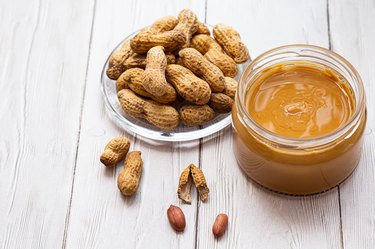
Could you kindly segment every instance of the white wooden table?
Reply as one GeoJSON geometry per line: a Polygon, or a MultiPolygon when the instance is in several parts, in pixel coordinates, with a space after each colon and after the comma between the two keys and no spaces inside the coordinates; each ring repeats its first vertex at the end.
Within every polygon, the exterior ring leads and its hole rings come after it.
{"type": "Polygon", "coordinates": [[[219,1],[211,0],[146,1],[126,0],[0,0],[0,248],[219,248],[270,248],[274,249],[295,248],[331,248],[352,249],[375,248],[375,133],[374,104],[375,84],[375,0],[359,0],[266,0],[219,1]],[[288,197],[274,194],[253,184],[238,168],[232,152],[231,127],[208,138],[186,144],[150,145],[120,129],[109,119],[103,103],[100,88],[100,75],[105,59],[116,44],[133,31],[151,23],[154,19],[166,15],[175,15],[185,7],[193,9],[202,21],[212,24],[222,22],[230,24],[239,30],[254,57],[271,48],[281,45],[295,43],[309,43],[329,48],[345,56],[360,72],[367,92],[368,118],[363,156],[359,167],[349,179],[338,187],[324,194],[301,198],[288,197]],[[116,180],[121,168],[110,170],[104,168],[98,160],[101,151],[108,140],[119,135],[128,135],[132,141],[132,149],[141,149],[144,161],[144,171],[138,193],[133,198],[123,198],[117,189],[116,180]],[[196,163],[205,172],[210,190],[210,200],[206,203],[198,202],[194,191],[192,205],[182,205],[176,195],[179,173],[190,163],[196,163]],[[187,225],[184,233],[176,234],[169,226],[165,212],[171,203],[181,206],[186,215],[187,225]],[[228,213],[230,221],[227,233],[218,241],[212,236],[211,227],[215,217],[220,212],[228,213]]]}

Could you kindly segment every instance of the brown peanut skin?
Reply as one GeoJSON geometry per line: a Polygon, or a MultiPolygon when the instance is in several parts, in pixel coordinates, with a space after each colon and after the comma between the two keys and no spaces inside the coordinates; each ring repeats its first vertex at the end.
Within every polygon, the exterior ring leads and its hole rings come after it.
{"type": "Polygon", "coordinates": [[[236,63],[242,63],[246,62],[249,58],[249,52],[246,46],[241,40],[241,38],[239,34],[235,29],[230,26],[223,24],[219,24],[215,25],[213,30],[213,34],[218,43],[222,46],[227,54],[233,58],[236,63]]]}
{"type": "Polygon", "coordinates": [[[180,118],[182,123],[183,124],[187,126],[195,126],[202,125],[207,122],[211,120],[215,117],[215,113],[214,110],[207,105],[200,106],[192,105],[185,105],[179,109],[180,118]]]}
{"type": "Polygon", "coordinates": [[[184,214],[180,208],[176,206],[172,205],[171,204],[167,211],[167,214],[169,222],[171,226],[175,231],[179,232],[183,232],[185,228],[186,224],[186,222],[184,214]]]}
{"type": "Polygon", "coordinates": [[[220,113],[226,113],[232,111],[233,99],[226,95],[222,93],[212,93],[211,96],[210,100],[208,103],[208,104],[215,112],[220,113]]]}
{"type": "Polygon", "coordinates": [[[137,53],[142,54],[146,53],[152,48],[156,46],[160,46],[164,47],[166,52],[172,52],[180,48],[185,44],[186,40],[186,36],[182,31],[176,30],[171,30],[164,32],[155,34],[151,32],[147,31],[143,31],[139,33],[133,38],[130,41],[130,45],[132,50],[137,53]]]}
{"type": "Polygon", "coordinates": [[[222,71],[224,75],[230,77],[234,77],[238,72],[237,64],[230,56],[226,55],[219,44],[212,38],[209,35],[201,34],[200,35],[196,35],[192,38],[191,43],[191,47],[197,49],[200,53],[204,55],[204,57],[214,64],[222,71]]]}
{"type": "Polygon", "coordinates": [[[238,82],[232,78],[228,77],[225,77],[225,88],[223,92],[223,94],[227,95],[228,96],[233,99],[235,98],[235,95],[237,90],[238,82]]]}
{"type": "Polygon", "coordinates": [[[167,65],[167,61],[166,57],[164,53],[164,48],[160,46],[157,46],[150,49],[147,54],[147,59],[146,57],[147,62],[145,70],[143,74],[143,78],[142,83],[145,90],[151,94],[158,97],[163,95],[168,91],[167,86],[168,84],[166,80],[165,74],[165,70],[167,65]]]}
{"type": "Polygon", "coordinates": [[[166,16],[158,19],[150,26],[149,31],[153,33],[160,33],[174,29],[178,22],[178,21],[175,17],[171,16],[166,16]]]}
{"type": "Polygon", "coordinates": [[[212,228],[212,231],[215,237],[218,238],[222,236],[225,232],[228,225],[228,217],[226,214],[220,213],[216,218],[212,228]]]}
{"type": "Polygon", "coordinates": [[[189,9],[184,9],[179,13],[178,18],[178,23],[174,29],[174,31],[180,31],[184,33],[186,39],[184,44],[181,48],[185,48],[190,46],[190,41],[192,36],[198,29],[198,21],[197,17],[194,12],[189,9]]]}
{"type": "Polygon", "coordinates": [[[221,70],[217,66],[208,61],[200,52],[193,48],[186,48],[179,51],[179,55],[182,60],[183,65],[185,66],[198,76],[201,77],[210,85],[212,92],[221,92],[224,90],[225,84],[224,86],[225,81],[224,76],[221,70]]]}
{"type": "Polygon", "coordinates": [[[118,187],[121,193],[126,196],[130,196],[134,194],[137,190],[139,185],[139,181],[141,176],[142,170],[142,164],[143,164],[140,151],[134,151],[129,153],[126,157],[124,167],[121,173],[119,174],[118,179],[118,187]]]}
{"type": "Polygon", "coordinates": [[[130,147],[130,141],[125,137],[119,137],[112,139],[109,141],[100,157],[100,161],[106,166],[109,167],[113,167],[120,161],[124,159],[130,147]]]}
{"type": "Polygon", "coordinates": [[[163,105],[151,100],[148,100],[138,96],[130,89],[124,89],[118,92],[118,96],[120,104],[124,112],[135,117],[144,118],[150,123],[162,130],[171,130],[177,127],[179,122],[179,115],[176,109],[171,106],[167,105],[163,105]]]}
{"type": "Polygon", "coordinates": [[[119,51],[114,52],[109,59],[109,64],[106,73],[109,78],[113,80],[117,80],[121,74],[125,71],[126,67],[125,67],[124,63],[128,57],[129,57],[134,53],[131,49],[130,44],[130,40],[126,40],[119,51]]]}
{"type": "Polygon", "coordinates": [[[182,97],[192,103],[199,105],[203,105],[207,103],[210,99],[211,91],[210,87],[207,82],[195,76],[193,72],[186,68],[176,64],[172,64],[167,66],[166,73],[167,81],[172,84],[180,95],[182,97]]]}
{"type": "Polygon", "coordinates": [[[141,96],[150,98],[162,104],[168,104],[174,102],[176,99],[177,95],[176,91],[172,85],[168,83],[167,88],[167,92],[163,95],[159,97],[155,96],[154,96],[145,90],[142,83],[143,83],[143,76],[144,70],[140,68],[133,68],[126,70],[119,78],[117,82],[117,87],[118,91],[122,90],[123,89],[130,88],[132,91],[141,96]],[[121,87],[126,84],[126,88],[121,87]]]}

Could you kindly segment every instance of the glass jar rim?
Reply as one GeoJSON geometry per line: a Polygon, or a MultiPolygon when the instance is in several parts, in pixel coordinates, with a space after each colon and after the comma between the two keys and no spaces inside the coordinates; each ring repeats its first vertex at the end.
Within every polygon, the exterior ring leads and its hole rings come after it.
{"type": "MultiPolygon", "coordinates": [[[[359,74],[352,64],[340,55],[328,49],[314,45],[302,44],[291,44],[277,47],[269,50],[261,54],[249,63],[244,70],[240,78],[237,92],[236,93],[235,103],[238,112],[243,113],[245,118],[240,121],[246,123],[246,126],[250,126],[254,132],[258,135],[265,138],[270,141],[287,146],[296,145],[306,147],[323,145],[332,142],[347,132],[352,127],[356,125],[362,116],[365,109],[366,98],[365,97],[363,82],[359,74]],[[253,66],[264,59],[268,56],[278,52],[284,51],[292,48],[297,48],[301,50],[306,49],[311,49],[317,52],[325,53],[342,63],[345,67],[349,74],[353,76],[354,81],[358,88],[358,97],[355,95],[356,103],[356,110],[345,124],[341,127],[323,135],[309,138],[295,138],[283,136],[272,132],[266,129],[255,121],[245,107],[245,96],[246,94],[240,86],[245,83],[247,74],[251,71],[253,66]]],[[[297,52],[293,51],[291,52],[295,53],[297,52]]],[[[290,61],[296,61],[295,59],[290,61]]]]}

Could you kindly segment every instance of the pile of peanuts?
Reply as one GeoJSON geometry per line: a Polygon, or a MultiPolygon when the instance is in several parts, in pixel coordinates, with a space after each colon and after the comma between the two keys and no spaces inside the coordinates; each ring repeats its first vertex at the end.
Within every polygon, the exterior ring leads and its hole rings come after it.
{"type": "Polygon", "coordinates": [[[237,82],[233,79],[238,73],[237,64],[246,62],[249,58],[249,53],[240,36],[232,27],[224,24],[215,25],[213,29],[213,39],[210,35],[210,31],[207,26],[200,22],[194,12],[188,9],[184,9],[179,13],[178,18],[171,16],[164,17],[157,20],[149,27],[142,30],[131,39],[124,42],[121,48],[110,57],[108,68],[106,72],[109,79],[116,80],[119,102],[124,112],[138,118],[142,118],[162,130],[173,130],[181,123],[187,126],[196,126],[201,125],[215,118],[216,114],[230,112],[237,87],[237,82]]]}

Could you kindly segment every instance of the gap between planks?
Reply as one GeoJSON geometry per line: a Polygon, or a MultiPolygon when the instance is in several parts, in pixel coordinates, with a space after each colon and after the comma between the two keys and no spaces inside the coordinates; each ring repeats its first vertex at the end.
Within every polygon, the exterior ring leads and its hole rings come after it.
{"type": "MultiPolygon", "coordinates": [[[[339,185],[335,188],[337,188],[338,201],[339,213],[339,218],[340,224],[339,222],[340,234],[340,244],[342,249],[344,249],[343,229],[342,222],[342,213],[341,200],[340,189],[340,185],[339,185]]],[[[330,6],[329,1],[331,0],[326,0],[326,7],[327,23],[328,41],[328,48],[333,51],[331,40],[331,34],[330,15],[330,6]]]]}
{"type": "Polygon", "coordinates": [[[70,196],[65,221],[65,222],[62,245],[62,249],[66,249],[67,234],[69,226],[70,218],[70,214],[72,203],[73,194],[74,188],[75,177],[77,164],[78,154],[81,136],[82,118],[83,112],[86,93],[88,77],[88,72],[90,60],[93,35],[95,20],[96,8],[97,0],[94,0],[94,2],[92,12],[92,19],[91,24],[89,44],[87,60],[85,71],[85,78],[84,87],[81,99],[81,105],[79,117],[79,121],[78,134],[76,144],[76,148],[75,153],[73,170],[71,188],[70,192],[70,196]]]}

